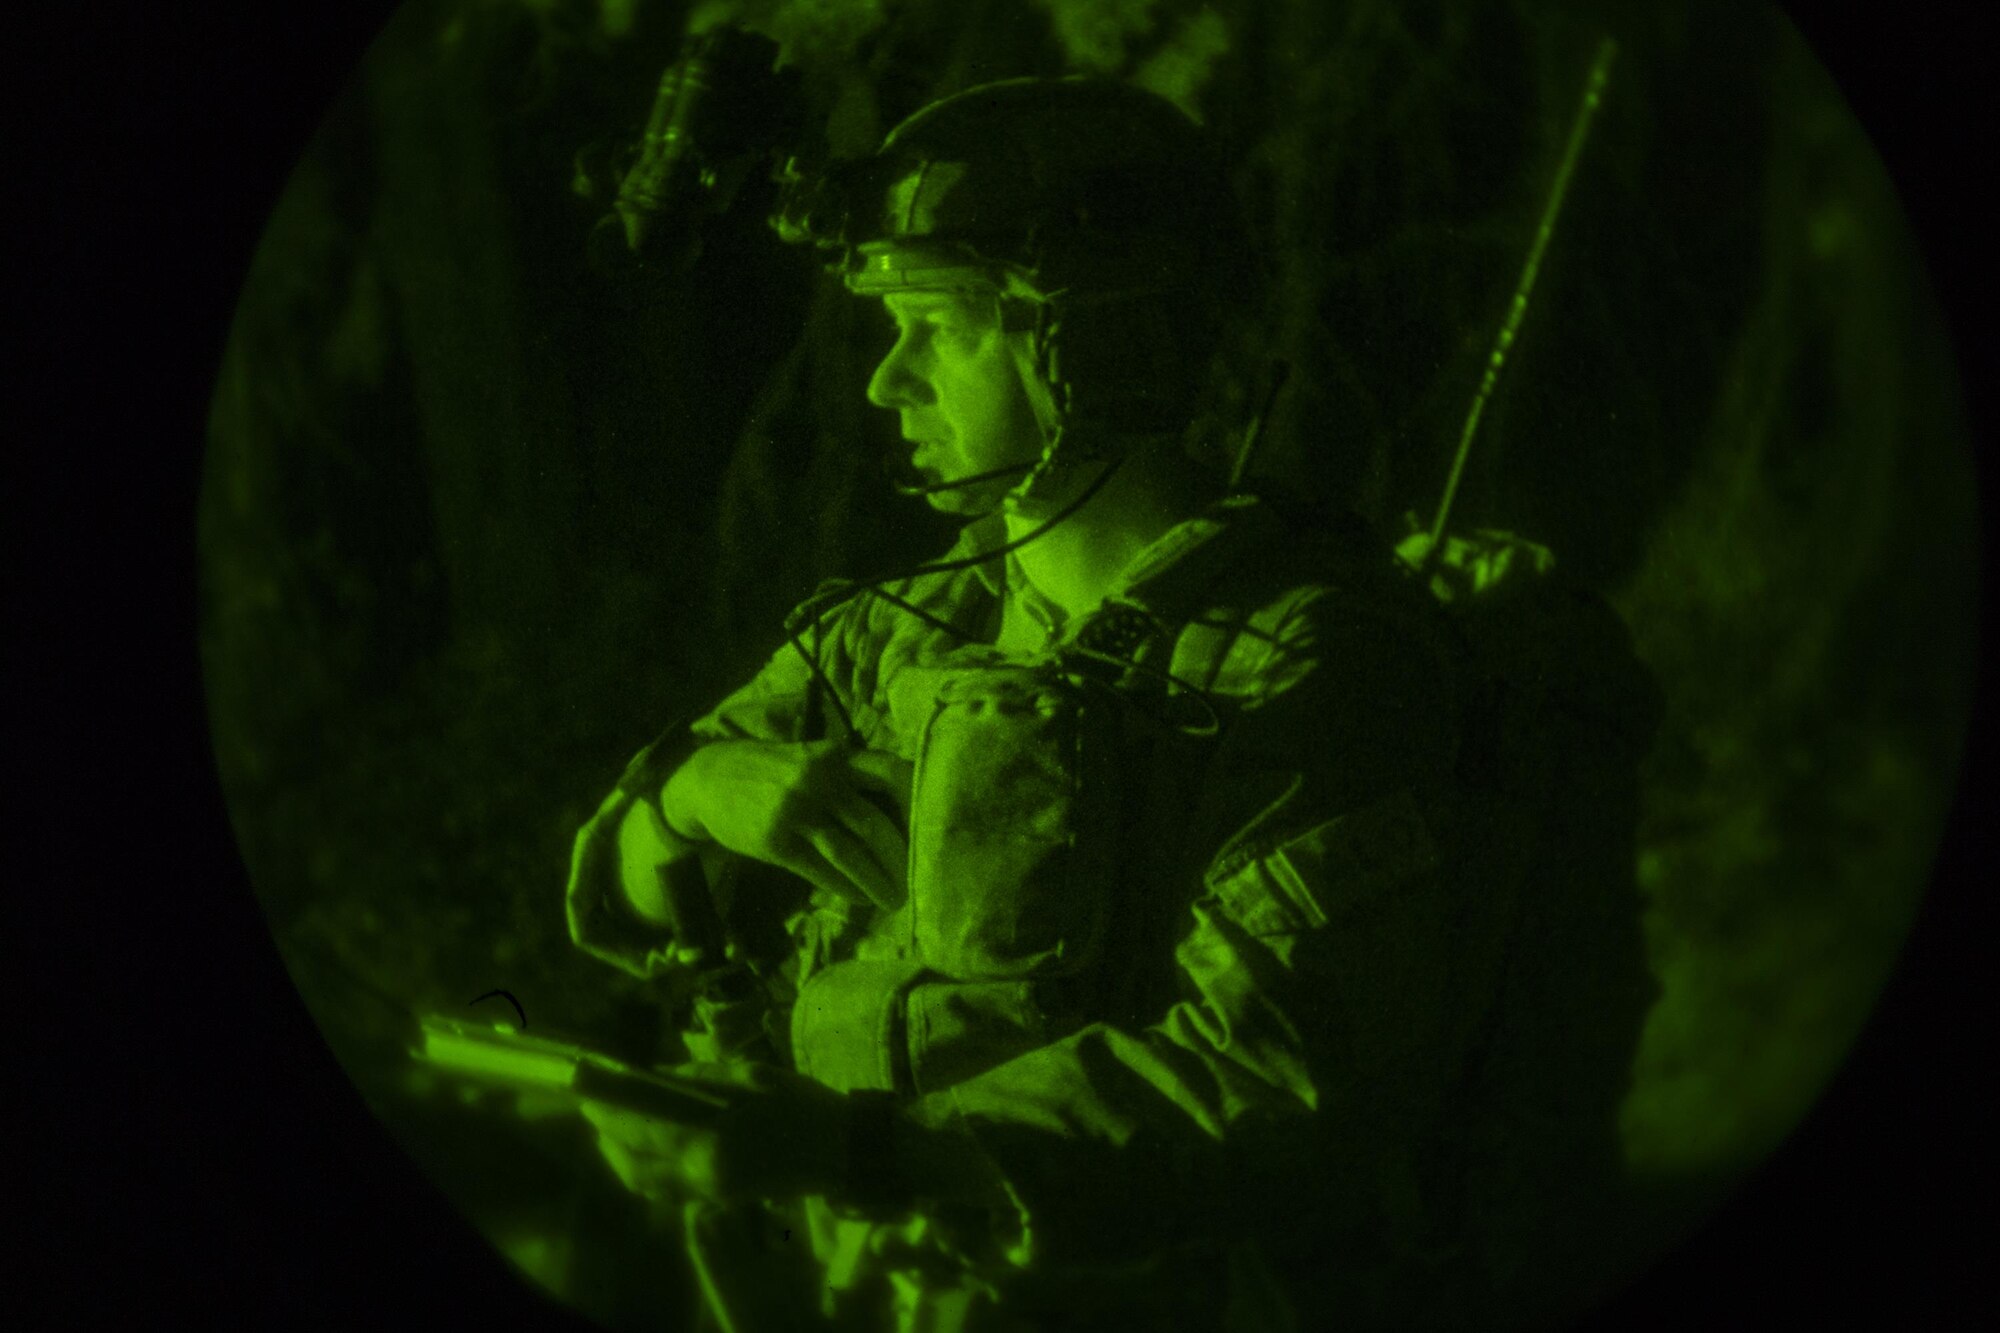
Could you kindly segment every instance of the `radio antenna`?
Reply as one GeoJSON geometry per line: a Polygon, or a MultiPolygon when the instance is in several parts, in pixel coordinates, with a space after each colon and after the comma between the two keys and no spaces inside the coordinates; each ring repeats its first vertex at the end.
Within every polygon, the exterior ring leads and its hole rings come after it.
{"type": "Polygon", "coordinates": [[[1617,50],[1617,41],[1608,37],[1601,40],[1558,172],[1505,320],[1493,348],[1480,385],[1469,410],[1439,508],[1429,534],[1429,541],[1416,570],[1423,573],[1440,547],[1479,422],[1522,323],[1547,248],[1564,205],[1573,173],[1586,141],[1603,94],[1617,50]]]}

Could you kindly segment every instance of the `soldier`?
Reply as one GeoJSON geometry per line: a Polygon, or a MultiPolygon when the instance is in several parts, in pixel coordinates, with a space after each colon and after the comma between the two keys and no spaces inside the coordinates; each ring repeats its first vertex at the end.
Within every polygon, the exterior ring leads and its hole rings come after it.
{"type": "MultiPolygon", "coordinates": [[[[849,290],[883,302],[898,336],[866,387],[871,403],[897,414],[928,504],[969,519],[948,556],[894,581],[825,588],[792,618],[790,641],[749,684],[643,752],[577,839],[567,903],[577,945],[639,976],[668,979],[692,1001],[687,1065],[726,1108],[697,1126],[589,1105],[605,1156],[635,1192],[684,1203],[694,1264],[724,1325],[813,1316],[730,1271],[729,1237],[792,1235],[808,1242],[819,1317],[851,1328],[1259,1328],[1447,1324],[1478,1266],[1469,1244],[1470,1115],[1512,946],[1512,899],[1456,872],[1515,807],[1465,799],[1465,709],[1483,694],[1452,620],[1358,521],[1298,527],[1193,465],[1184,449],[1226,321],[1245,295],[1245,234],[1199,129],[1161,98],[1104,80],[1064,79],[987,84],[926,107],[792,217],[792,232],[829,249],[849,290]],[[743,1230],[750,1215],[783,1219],[786,1230],[743,1230]]],[[[1610,1128],[1617,1078],[1562,1109],[1610,1128]]],[[[1614,921],[1618,974],[1634,936],[1614,921]]]]}

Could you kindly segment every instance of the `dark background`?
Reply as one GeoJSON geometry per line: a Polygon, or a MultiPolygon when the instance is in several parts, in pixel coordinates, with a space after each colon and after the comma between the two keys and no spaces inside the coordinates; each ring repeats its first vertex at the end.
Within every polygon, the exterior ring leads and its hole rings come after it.
{"type": "MultiPolygon", "coordinates": [[[[56,1231],[96,1275],[58,1285],[56,1308],[75,1316],[109,1294],[159,1309],[241,1308],[346,1326],[420,1318],[466,1327],[506,1323],[533,1300],[391,1145],[324,1048],[268,940],[214,787],[200,681],[182,645],[196,604],[192,579],[174,580],[194,500],[196,449],[232,297],[273,196],[369,34],[366,25],[310,32],[291,14],[274,28],[241,19],[203,32],[136,17],[79,45],[120,90],[53,100],[38,136],[79,167],[21,195],[26,230],[57,238],[49,363],[23,362],[23,380],[61,388],[35,461],[53,462],[36,505],[50,528],[15,527],[22,550],[8,565],[59,596],[24,605],[16,648],[24,667],[53,665],[57,637],[93,648],[74,670],[23,675],[22,722],[59,743],[26,805],[37,900],[75,910],[86,952],[31,993],[43,1009],[104,1008],[111,1022],[77,1026],[28,1083],[79,1112],[38,1131],[35,1158],[57,1164],[56,1231]]],[[[1952,1154],[1970,1141],[1960,1089],[1979,1056],[1962,945],[1970,902],[1964,886],[1935,894],[1874,1025],[1811,1121],[1690,1251],[1628,1298],[1624,1328],[1668,1315],[1808,1318],[1871,1308],[1946,1327],[1967,1311],[1970,1246],[1955,1216],[1975,1195],[1952,1154]]],[[[1965,54],[1902,7],[1895,28],[1872,27],[1821,48],[1892,164],[1964,346],[1980,344],[1970,217],[1950,204],[1966,163],[1980,160],[1965,54]]],[[[1968,771],[1944,884],[1986,855],[1970,816],[1984,770],[1968,771]]],[[[593,762],[614,765],[633,744],[625,724],[594,721],[593,762]]],[[[1594,558],[1607,587],[1638,560],[1607,536],[1594,558]]],[[[1545,540],[1562,522],[1487,500],[1493,513],[1545,540]]],[[[661,699],[607,701],[644,720],[661,699]]],[[[1974,360],[1965,377],[1981,411],[1986,378],[1974,360]]],[[[1526,344],[1516,375],[1533,375],[1526,344]]],[[[791,595],[768,577],[774,603],[791,595]]]]}

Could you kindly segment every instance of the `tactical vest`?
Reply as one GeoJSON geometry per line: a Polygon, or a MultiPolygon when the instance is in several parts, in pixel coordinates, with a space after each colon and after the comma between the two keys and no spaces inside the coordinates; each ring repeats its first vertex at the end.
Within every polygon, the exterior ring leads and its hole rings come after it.
{"type": "Polygon", "coordinates": [[[1125,969],[1107,966],[1107,935],[1118,933],[1117,956],[1139,958],[1138,937],[1157,938],[1165,921],[1185,916],[1186,902],[1134,901],[1137,887],[1199,882],[1198,851],[1175,844],[1171,812],[1185,807],[1206,761],[1206,742],[1182,735],[1115,681],[1061,655],[1032,664],[906,668],[891,682],[886,736],[913,764],[906,903],[864,927],[824,910],[807,945],[789,1028],[793,1058],[799,1070],[840,1090],[878,1089],[916,1097],[947,1087],[1098,1020],[1139,1016],[1140,991],[1158,991],[1160,967],[1145,960],[1125,969]]]}
{"type": "MultiPolygon", "coordinates": [[[[863,744],[897,752],[914,763],[907,901],[899,911],[867,921],[824,899],[803,923],[799,984],[790,1010],[789,1051],[797,1069],[840,1090],[881,1089],[907,1098],[950,1086],[1099,1021],[1139,1028],[1157,1021],[1185,992],[1174,954],[1224,836],[1247,831],[1198,827],[1192,819],[1232,706],[1226,686],[1208,703],[1169,688],[1161,672],[1226,685],[1232,634],[1191,618],[1225,569],[1260,563],[1259,577],[1228,580],[1229,591],[1254,604],[1272,590],[1338,579],[1379,548],[1358,539],[1343,553],[1303,543],[1266,513],[1250,511],[1223,567],[1145,586],[1084,622],[1056,653],[1025,665],[998,662],[977,650],[898,668],[886,681],[887,716],[864,724],[863,744]]],[[[830,1289],[864,1290],[874,1274],[922,1271],[939,1231],[918,1242],[816,1206],[812,1223],[830,1289]]],[[[1248,924],[1280,907],[1230,901],[1248,924]]],[[[1408,593],[1387,561],[1373,557],[1374,575],[1408,593]]],[[[949,1271],[939,1272],[939,1291],[955,1290],[949,1271]]],[[[1360,581],[1348,591],[1366,602],[1372,595],[1360,581]]]]}
{"type": "MultiPolygon", "coordinates": [[[[863,741],[914,763],[906,905],[871,921],[825,900],[799,918],[799,972],[788,1024],[795,1066],[838,1090],[876,1089],[914,1097],[951,1085],[1097,1021],[1146,1025],[1177,999],[1172,953],[1215,847],[1177,818],[1199,793],[1215,743],[1170,711],[1157,675],[1105,668],[1105,657],[1157,662],[1201,639],[1180,605],[1112,607],[1073,637],[1114,651],[1009,665],[977,651],[901,667],[887,684],[888,709],[863,741]]],[[[1451,1268],[1379,1296],[1408,1326],[1455,1327],[1473,1308],[1555,1301],[1577,1232],[1617,1167],[1616,1120],[1640,1023],[1652,998],[1632,878],[1637,764],[1658,721],[1658,691],[1631,653],[1624,627],[1600,600],[1554,577],[1517,569],[1510,578],[1478,580],[1446,609],[1463,668],[1462,741],[1451,810],[1436,830],[1464,890],[1455,986],[1467,1000],[1456,1020],[1480,1026],[1446,1140],[1423,1164],[1423,1190],[1454,1255],[1451,1268]]],[[[862,1224],[816,1242],[836,1288],[861,1268],[894,1268],[862,1224]]],[[[1293,1271],[1285,1281],[1310,1306],[1311,1274],[1293,1271]]]]}

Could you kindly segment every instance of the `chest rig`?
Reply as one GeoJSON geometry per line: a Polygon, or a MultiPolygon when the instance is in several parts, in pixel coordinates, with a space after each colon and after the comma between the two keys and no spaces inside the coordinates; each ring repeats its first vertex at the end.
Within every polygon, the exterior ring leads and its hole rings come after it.
{"type": "Polygon", "coordinates": [[[1185,625],[1217,569],[1203,560],[1110,600],[1041,654],[1022,662],[979,652],[902,665],[881,682],[888,708],[870,744],[896,750],[915,765],[909,823],[908,899],[900,909],[833,929],[803,969],[791,1017],[791,1046],[798,1069],[836,1088],[920,1095],[946,1087],[1096,1021],[1141,1022],[1171,1001],[1173,939],[1200,880],[1205,856],[1188,835],[1188,818],[1225,719],[1203,691],[1169,675],[1185,625]]]}

